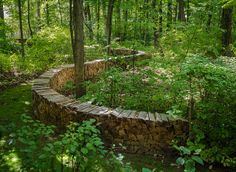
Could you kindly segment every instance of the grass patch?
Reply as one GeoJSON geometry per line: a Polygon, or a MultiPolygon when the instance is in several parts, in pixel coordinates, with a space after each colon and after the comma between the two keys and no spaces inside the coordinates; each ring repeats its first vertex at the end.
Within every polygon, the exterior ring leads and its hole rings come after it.
{"type": "MultiPolygon", "coordinates": [[[[1,128],[4,128],[9,125],[14,124],[14,126],[12,129],[14,132],[21,124],[20,116],[23,114],[31,114],[32,112],[31,99],[31,86],[28,82],[27,84],[21,84],[21,85],[14,88],[8,89],[1,93],[0,96],[0,124],[1,128]]],[[[9,130],[5,131],[3,131],[3,135],[5,132],[9,132],[9,130]]]]}

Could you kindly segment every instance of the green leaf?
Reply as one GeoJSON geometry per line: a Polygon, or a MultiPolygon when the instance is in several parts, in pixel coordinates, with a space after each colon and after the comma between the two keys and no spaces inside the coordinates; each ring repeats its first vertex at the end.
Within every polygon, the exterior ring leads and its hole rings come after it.
{"type": "Polygon", "coordinates": [[[176,161],[177,165],[183,165],[185,162],[184,158],[180,157],[179,158],[178,157],[176,161]]]}
{"type": "Polygon", "coordinates": [[[151,172],[153,171],[147,168],[142,168],[142,172],[151,172]]]}
{"type": "Polygon", "coordinates": [[[88,149],[84,148],[82,148],[81,151],[85,156],[88,152],[88,149]]]}
{"type": "Polygon", "coordinates": [[[196,162],[202,165],[204,165],[204,163],[202,159],[198,156],[192,156],[192,159],[196,162]]]}
{"type": "Polygon", "coordinates": [[[183,154],[190,155],[191,153],[191,151],[187,148],[183,146],[180,146],[180,150],[183,154]]]}
{"type": "Polygon", "coordinates": [[[185,170],[183,171],[188,172],[195,172],[196,171],[195,166],[195,162],[191,159],[190,159],[186,161],[185,164],[185,170]]]}

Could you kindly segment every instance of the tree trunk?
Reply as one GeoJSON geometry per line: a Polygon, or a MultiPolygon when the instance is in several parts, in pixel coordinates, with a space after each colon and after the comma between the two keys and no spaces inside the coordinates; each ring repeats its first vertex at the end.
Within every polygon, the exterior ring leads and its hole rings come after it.
{"type": "Polygon", "coordinates": [[[28,11],[27,9],[28,13],[27,16],[29,31],[31,38],[33,34],[33,32],[31,27],[31,23],[30,16],[31,15],[30,11],[31,13],[30,0],[27,0],[27,7],[28,11]]]}
{"type": "Polygon", "coordinates": [[[70,18],[69,22],[70,30],[70,35],[71,39],[72,51],[74,48],[73,49],[74,44],[74,35],[73,31],[74,33],[73,29],[74,25],[72,24],[74,23],[73,20],[73,4],[72,0],[69,0],[69,12],[70,18]]]}
{"type": "Polygon", "coordinates": [[[84,85],[84,30],[83,23],[84,25],[83,10],[83,0],[73,0],[73,4],[74,22],[74,42],[73,51],[75,67],[75,72],[76,92],[76,96],[77,98],[82,96],[86,94],[86,89],[84,85]]]}
{"type": "Polygon", "coordinates": [[[114,35],[120,39],[121,37],[121,0],[118,0],[117,7],[116,6],[117,17],[115,27],[116,25],[116,35],[114,35]]]}
{"type": "Polygon", "coordinates": [[[111,39],[112,23],[112,15],[113,11],[114,3],[115,0],[109,0],[108,5],[107,19],[106,24],[106,28],[107,44],[107,54],[110,54],[110,49],[111,39]]]}
{"type": "Polygon", "coordinates": [[[163,15],[162,4],[163,6],[162,0],[160,0],[159,9],[159,34],[161,34],[163,30],[163,15]]]}
{"type": "Polygon", "coordinates": [[[24,39],[23,32],[22,17],[22,11],[21,4],[21,0],[18,0],[18,5],[19,19],[20,36],[21,50],[21,54],[23,59],[25,55],[24,52],[24,39]]]}
{"type": "Polygon", "coordinates": [[[221,23],[221,29],[223,30],[222,35],[222,55],[231,56],[233,56],[233,53],[230,47],[230,45],[232,42],[232,21],[233,7],[229,7],[231,8],[223,8],[222,12],[221,23]]]}
{"type": "MultiPolygon", "coordinates": [[[[122,37],[122,40],[125,40],[127,37],[127,33],[128,19],[128,11],[127,6],[124,11],[123,9],[124,14],[123,12],[124,20],[124,29],[122,37]]],[[[127,3],[126,1],[125,3],[127,3]]]]}
{"type": "Polygon", "coordinates": [[[0,47],[1,49],[3,45],[5,41],[4,41],[6,37],[5,34],[5,27],[4,16],[3,1],[4,0],[0,0],[0,40],[1,40],[0,44],[1,42],[0,47]]]}
{"type": "Polygon", "coordinates": [[[184,6],[184,0],[178,0],[179,7],[178,16],[178,20],[181,21],[186,21],[185,13],[184,6]]]}
{"type": "Polygon", "coordinates": [[[191,1],[187,0],[187,21],[191,20],[190,19],[190,2],[191,1]]]}
{"type": "Polygon", "coordinates": [[[49,13],[49,9],[48,0],[46,0],[46,22],[48,27],[50,23],[50,19],[49,16],[50,18],[49,13]]]}
{"type": "Polygon", "coordinates": [[[38,26],[38,30],[40,30],[41,26],[41,1],[39,0],[37,0],[37,16],[38,26]]]}
{"type": "Polygon", "coordinates": [[[169,30],[171,23],[172,25],[172,0],[168,0],[167,9],[167,27],[169,30]]]}
{"type": "Polygon", "coordinates": [[[85,26],[86,26],[89,32],[89,39],[92,40],[93,40],[93,35],[94,35],[93,31],[92,22],[92,18],[89,4],[87,4],[84,11],[84,15],[86,20],[85,22],[85,26]]]}
{"type": "Polygon", "coordinates": [[[62,26],[63,24],[63,20],[61,8],[61,2],[62,1],[58,0],[58,9],[60,17],[60,22],[62,26]]]}
{"type": "MultiPolygon", "coordinates": [[[[155,25],[153,28],[153,32],[154,30],[153,35],[153,39],[154,47],[157,48],[158,46],[158,40],[159,34],[157,26],[155,25]]],[[[156,0],[152,0],[152,8],[154,12],[153,18],[153,22],[156,23],[155,20],[156,22],[157,18],[156,16],[158,15],[155,15],[159,12],[156,10],[156,5],[157,1],[156,0]]]]}
{"type": "Polygon", "coordinates": [[[97,37],[97,40],[99,40],[100,36],[99,29],[100,31],[100,0],[97,0],[97,6],[96,11],[97,9],[96,13],[97,25],[96,29],[97,27],[97,35],[96,33],[97,37]]]}

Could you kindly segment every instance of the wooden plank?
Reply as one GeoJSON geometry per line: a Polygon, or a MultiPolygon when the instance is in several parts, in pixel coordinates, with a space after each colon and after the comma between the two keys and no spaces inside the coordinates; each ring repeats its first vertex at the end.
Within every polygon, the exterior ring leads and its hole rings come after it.
{"type": "Polygon", "coordinates": [[[126,118],[130,115],[132,111],[130,110],[123,110],[122,114],[120,115],[125,118],[126,118]]]}
{"type": "Polygon", "coordinates": [[[168,119],[166,114],[160,113],[159,112],[160,118],[161,116],[162,121],[168,122],[168,119]]]}
{"type": "Polygon", "coordinates": [[[154,113],[156,121],[162,122],[161,115],[160,117],[159,113],[156,112],[155,115],[154,113]]]}
{"type": "Polygon", "coordinates": [[[131,111],[130,116],[129,114],[128,118],[137,118],[138,112],[136,111],[131,111]]]}
{"type": "Polygon", "coordinates": [[[148,113],[143,111],[142,111],[140,112],[139,113],[138,118],[140,118],[146,120],[146,119],[148,115],[148,113]]]}

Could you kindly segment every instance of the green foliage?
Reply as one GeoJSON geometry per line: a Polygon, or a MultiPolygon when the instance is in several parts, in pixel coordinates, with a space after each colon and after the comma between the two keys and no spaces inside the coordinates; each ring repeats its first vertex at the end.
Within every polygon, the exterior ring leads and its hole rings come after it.
{"type": "Polygon", "coordinates": [[[174,83],[174,88],[177,93],[176,96],[176,104],[178,104],[178,109],[182,110],[185,114],[189,114],[190,103],[194,104],[191,116],[192,130],[196,144],[204,145],[204,148],[201,154],[204,160],[210,162],[217,162],[228,165],[225,161],[230,161],[234,164],[235,150],[235,139],[234,135],[236,127],[235,119],[236,109],[236,79],[234,71],[227,67],[216,63],[210,62],[207,58],[195,56],[186,59],[186,62],[181,65],[180,71],[176,76],[174,83]],[[190,102],[191,98],[193,101],[190,102]],[[227,146],[224,144],[227,143],[227,146]]]}
{"type": "Polygon", "coordinates": [[[35,71],[40,70],[44,70],[49,68],[53,66],[56,66],[63,63],[72,61],[71,54],[72,54],[71,49],[71,44],[69,35],[69,30],[59,27],[51,27],[49,28],[47,27],[42,29],[35,35],[30,39],[27,40],[27,44],[29,45],[26,50],[27,57],[23,60],[28,62],[24,63],[23,63],[25,70],[31,70],[35,71]]]}
{"type": "Polygon", "coordinates": [[[168,103],[168,95],[164,96],[163,90],[167,89],[165,84],[158,84],[157,80],[160,79],[160,82],[165,80],[165,75],[158,75],[148,68],[144,69],[132,69],[128,71],[124,71],[119,68],[112,68],[105,72],[94,82],[89,81],[87,85],[87,94],[80,100],[87,101],[92,100],[95,104],[107,106],[112,107],[116,107],[120,106],[127,109],[133,109],[143,111],[152,111],[150,112],[159,111],[163,111],[167,110],[170,103],[168,103]]]}
{"type": "Polygon", "coordinates": [[[55,126],[47,126],[44,124],[36,120],[36,121],[31,118],[31,117],[24,115],[22,115],[22,120],[24,124],[17,132],[16,135],[16,144],[22,148],[19,150],[22,157],[22,170],[30,171],[31,170],[43,169],[46,170],[52,158],[53,158],[51,152],[43,152],[45,143],[46,145],[50,143],[50,139],[54,133],[55,126]]]}
{"type": "Polygon", "coordinates": [[[16,133],[13,138],[15,138],[16,153],[19,153],[21,161],[20,169],[23,171],[66,171],[69,169],[83,171],[100,171],[98,170],[107,171],[115,171],[119,172],[132,170],[129,164],[123,163],[123,155],[116,156],[113,150],[108,151],[106,150],[102,141],[100,138],[100,133],[95,124],[96,120],[92,119],[79,123],[71,122],[67,127],[67,131],[58,137],[54,134],[55,126],[48,126],[36,120],[34,120],[30,117],[22,114],[23,125],[16,133]]]}
{"type": "Polygon", "coordinates": [[[202,165],[204,165],[204,163],[201,157],[200,156],[201,149],[196,149],[196,147],[191,145],[188,145],[188,147],[174,145],[174,148],[179,151],[180,155],[181,156],[176,159],[177,166],[178,165],[184,166],[184,172],[195,172],[196,170],[196,163],[202,165]]]}

